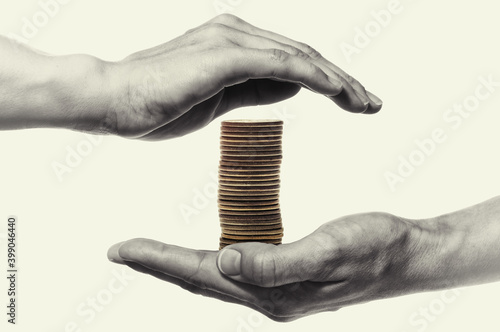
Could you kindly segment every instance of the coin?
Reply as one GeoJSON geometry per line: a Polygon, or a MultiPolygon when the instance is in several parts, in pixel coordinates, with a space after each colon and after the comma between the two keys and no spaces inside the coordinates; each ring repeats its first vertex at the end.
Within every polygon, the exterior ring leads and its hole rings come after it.
{"type": "Polygon", "coordinates": [[[279,205],[279,201],[276,196],[276,198],[267,199],[263,200],[249,200],[244,197],[236,197],[235,196],[233,200],[222,199],[220,196],[217,201],[219,205],[230,206],[243,207],[247,207],[252,208],[250,207],[268,206],[279,205]]]}
{"type": "Polygon", "coordinates": [[[279,174],[268,176],[263,175],[261,176],[251,176],[253,175],[247,176],[249,175],[245,176],[244,175],[240,176],[233,176],[233,174],[229,174],[221,173],[219,172],[219,181],[235,182],[248,183],[257,182],[278,181],[279,183],[280,179],[279,174]]]}
{"type": "Polygon", "coordinates": [[[260,216],[241,216],[219,215],[220,223],[229,224],[237,224],[242,225],[240,224],[255,225],[264,225],[262,224],[269,225],[276,224],[282,222],[281,216],[278,212],[277,214],[260,216]]]}
{"type": "Polygon", "coordinates": [[[281,217],[280,219],[262,222],[253,224],[254,223],[250,223],[243,221],[244,222],[238,221],[226,221],[224,220],[220,221],[220,225],[222,229],[223,228],[228,227],[228,228],[235,227],[244,227],[248,229],[254,228],[255,227],[259,228],[268,227],[272,229],[273,228],[277,228],[282,227],[282,222],[281,217]]]}
{"type": "Polygon", "coordinates": [[[279,234],[263,235],[240,235],[226,234],[222,234],[223,238],[230,240],[279,240],[283,237],[283,233],[279,234]]]}
{"type": "Polygon", "coordinates": [[[235,120],[230,120],[222,121],[221,124],[222,127],[229,126],[251,127],[260,126],[277,126],[277,125],[281,126],[283,125],[283,121],[282,120],[272,119],[237,119],[235,120]]]}
{"type": "Polygon", "coordinates": [[[219,204],[218,206],[219,210],[224,211],[267,211],[272,210],[279,209],[279,204],[268,205],[252,206],[245,205],[245,206],[224,205],[219,204]]]}

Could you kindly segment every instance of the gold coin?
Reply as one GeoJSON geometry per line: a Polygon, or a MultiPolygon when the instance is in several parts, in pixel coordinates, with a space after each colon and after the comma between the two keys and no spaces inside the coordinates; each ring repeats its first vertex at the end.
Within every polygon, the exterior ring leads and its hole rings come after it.
{"type": "Polygon", "coordinates": [[[250,195],[244,196],[246,195],[235,195],[231,192],[229,192],[229,194],[223,192],[221,193],[219,189],[219,197],[218,195],[219,200],[228,201],[235,201],[239,202],[244,201],[262,201],[277,200],[279,199],[279,195],[278,193],[274,194],[250,195]]]}
{"type": "Polygon", "coordinates": [[[226,234],[222,234],[222,237],[229,240],[277,240],[282,238],[283,237],[283,233],[279,234],[267,235],[240,235],[226,234]]]}
{"type": "Polygon", "coordinates": [[[272,176],[279,175],[280,171],[279,165],[270,167],[242,167],[244,166],[236,167],[220,165],[219,168],[219,173],[230,176],[272,176]]]}
{"type": "Polygon", "coordinates": [[[263,182],[280,180],[280,179],[279,175],[268,176],[262,175],[238,176],[229,176],[225,174],[219,172],[219,181],[234,182],[248,183],[253,182],[263,182]]]}
{"type": "Polygon", "coordinates": [[[278,218],[278,221],[263,222],[257,223],[250,223],[243,221],[244,222],[238,221],[221,221],[220,224],[221,228],[239,228],[252,229],[250,228],[263,229],[268,228],[272,229],[277,228],[281,228],[282,226],[282,220],[278,218]]]}
{"type": "Polygon", "coordinates": [[[224,199],[224,197],[235,197],[240,200],[244,197],[247,197],[248,200],[257,196],[257,197],[261,197],[264,199],[268,199],[272,197],[270,196],[275,196],[271,198],[274,198],[279,195],[279,189],[277,189],[270,191],[229,191],[220,189],[219,191],[219,195],[222,195],[224,199]]]}
{"type": "Polygon", "coordinates": [[[239,134],[246,135],[253,135],[257,134],[258,135],[262,134],[283,135],[283,127],[279,126],[254,127],[235,127],[225,126],[221,128],[221,134],[226,135],[235,135],[239,134]]]}
{"type": "Polygon", "coordinates": [[[221,126],[247,127],[264,126],[283,126],[283,122],[282,120],[272,119],[238,119],[234,120],[226,120],[221,122],[221,126]]]}
{"type": "Polygon", "coordinates": [[[233,155],[229,156],[222,154],[219,160],[233,162],[265,162],[269,161],[274,162],[279,160],[279,161],[283,159],[283,157],[281,154],[273,155],[263,155],[259,154],[242,156],[244,155],[233,155]]]}
{"type": "Polygon", "coordinates": [[[268,188],[272,186],[279,186],[280,182],[280,180],[279,179],[275,180],[265,181],[240,181],[228,180],[225,178],[219,178],[219,184],[226,186],[237,187],[249,188],[253,188],[257,189],[262,187],[266,187],[268,188]]]}
{"type": "Polygon", "coordinates": [[[219,215],[220,217],[231,218],[243,216],[246,216],[250,218],[264,216],[270,216],[280,214],[280,210],[279,207],[274,209],[264,210],[229,210],[219,209],[219,215]]]}
{"type": "Polygon", "coordinates": [[[243,153],[247,152],[254,153],[271,153],[282,152],[282,147],[280,146],[247,146],[243,145],[241,146],[235,145],[237,146],[231,146],[220,144],[219,148],[222,154],[223,153],[243,153]]]}
{"type": "Polygon", "coordinates": [[[224,228],[222,232],[223,236],[224,234],[241,235],[263,235],[265,236],[270,235],[274,235],[283,234],[283,228],[279,228],[270,230],[253,230],[247,229],[243,230],[239,230],[224,228]]]}
{"type": "Polygon", "coordinates": [[[282,238],[274,239],[247,239],[243,241],[236,239],[230,239],[223,237],[221,237],[219,241],[222,244],[228,245],[233,244],[245,242],[256,242],[272,244],[281,244],[282,238]]]}
{"type": "Polygon", "coordinates": [[[221,224],[221,229],[227,230],[240,231],[257,230],[255,231],[265,230],[269,230],[282,229],[282,223],[280,222],[281,223],[270,225],[247,225],[249,224],[241,225],[231,225],[221,224]]]}
{"type": "Polygon", "coordinates": [[[231,223],[238,222],[236,223],[258,224],[272,224],[281,221],[281,214],[277,213],[268,215],[225,215],[219,213],[219,219],[221,223],[231,223]]]}
{"type": "Polygon", "coordinates": [[[249,191],[247,192],[264,191],[272,191],[279,190],[280,186],[279,181],[278,182],[274,182],[257,186],[258,185],[239,185],[237,184],[233,185],[225,183],[221,181],[219,181],[219,189],[227,191],[240,191],[244,192],[249,191]]]}
{"type": "Polygon", "coordinates": [[[230,161],[220,160],[219,164],[220,166],[239,167],[245,168],[252,167],[258,168],[259,167],[265,168],[268,167],[278,166],[281,164],[281,160],[258,161],[249,160],[245,161],[230,161]]]}
{"type": "Polygon", "coordinates": [[[280,208],[279,204],[270,205],[258,206],[238,206],[224,205],[218,204],[218,207],[220,211],[263,211],[279,209],[280,208]]]}
{"type": "Polygon", "coordinates": [[[241,200],[226,200],[219,197],[217,201],[219,205],[227,206],[244,207],[251,207],[268,206],[279,205],[279,200],[277,199],[261,200],[246,200],[245,198],[241,198],[241,200]]]}

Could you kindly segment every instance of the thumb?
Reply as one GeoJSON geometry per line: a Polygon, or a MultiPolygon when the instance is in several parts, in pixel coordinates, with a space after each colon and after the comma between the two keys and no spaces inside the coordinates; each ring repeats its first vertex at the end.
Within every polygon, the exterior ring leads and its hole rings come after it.
{"type": "Polygon", "coordinates": [[[273,287],[296,282],[307,281],[322,281],[321,275],[327,275],[326,271],[329,267],[329,250],[324,246],[319,246],[308,237],[293,243],[278,245],[259,243],[240,243],[228,246],[223,249],[218,253],[217,260],[217,266],[221,273],[234,280],[264,287],[273,287]]]}

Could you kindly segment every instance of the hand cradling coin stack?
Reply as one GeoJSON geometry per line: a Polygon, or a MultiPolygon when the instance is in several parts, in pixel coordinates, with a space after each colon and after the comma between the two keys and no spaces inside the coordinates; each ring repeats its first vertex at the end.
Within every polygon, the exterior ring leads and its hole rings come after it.
{"type": "Polygon", "coordinates": [[[221,231],[219,250],[230,244],[242,242],[261,242],[275,244],[280,244],[283,236],[283,230],[279,202],[280,178],[280,168],[282,157],[282,144],[283,122],[278,120],[233,120],[221,122],[219,178],[218,203],[221,231]]]}

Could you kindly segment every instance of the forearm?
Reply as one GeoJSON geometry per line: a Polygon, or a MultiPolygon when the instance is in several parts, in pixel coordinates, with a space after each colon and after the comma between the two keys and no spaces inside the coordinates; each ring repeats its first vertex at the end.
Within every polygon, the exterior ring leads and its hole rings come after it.
{"type": "Polygon", "coordinates": [[[93,57],[85,55],[51,56],[39,53],[23,45],[18,45],[4,37],[0,37],[0,50],[2,60],[0,64],[0,129],[49,128],[63,128],[93,132],[106,132],[111,125],[113,120],[109,113],[112,108],[111,85],[106,72],[111,65],[93,57]]]}
{"type": "Polygon", "coordinates": [[[416,291],[440,289],[500,281],[500,196],[471,207],[452,213],[415,223],[416,226],[412,237],[415,241],[409,261],[407,273],[408,277],[416,291]]]}

